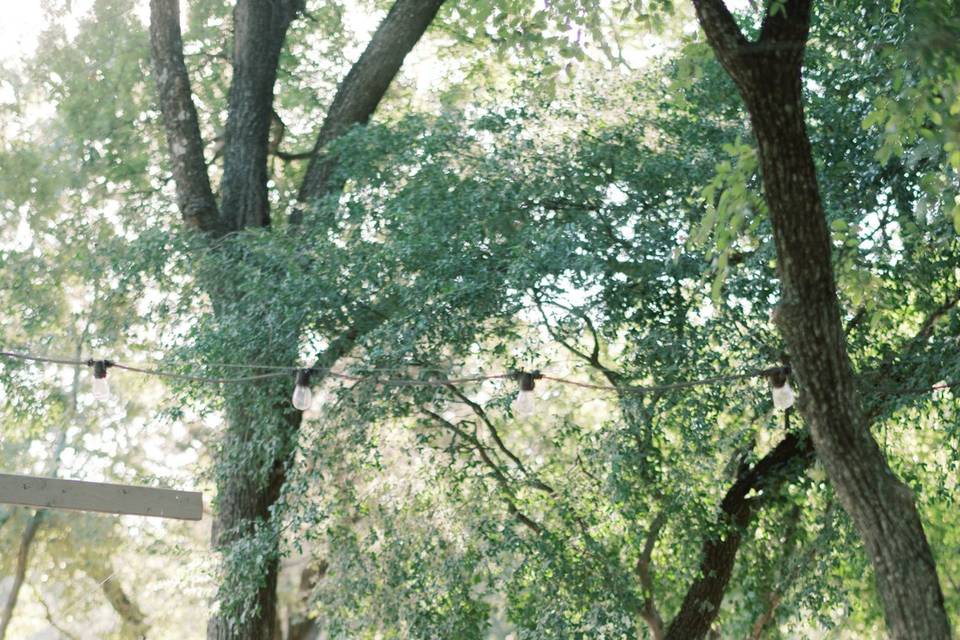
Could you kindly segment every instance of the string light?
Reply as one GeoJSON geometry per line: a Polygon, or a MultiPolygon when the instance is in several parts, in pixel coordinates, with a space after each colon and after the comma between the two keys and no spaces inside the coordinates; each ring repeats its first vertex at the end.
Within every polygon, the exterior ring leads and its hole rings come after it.
{"type": "Polygon", "coordinates": [[[519,389],[518,394],[512,406],[515,415],[520,418],[527,418],[533,415],[536,407],[534,390],[535,386],[535,381],[543,378],[543,374],[539,371],[527,372],[519,371],[514,373],[515,378],[519,384],[519,389]]]}
{"type": "MultiPolygon", "coordinates": [[[[81,360],[16,352],[0,351],[0,358],[9,358],[35,362],[75,366],[88,366],[94,369],[94,395],[99,398],[109,397],[109,386],[106,381],[106,369],[115,368],[137,373],[195,382],[218,384],[261,381],[289,376],[291,372],[297,372],[294,406],[308,407],[313,395],[309,387],[310,375],[319,374],[353,382],[370,382],[387,386],[443,387],[502,379],[511,379],[520,383],[521,389],[514,404],[523,397],[520,407],[513,409],[519,414],[527,415],[535,396],[532,392],[536,380],[547,380],[566,385],[619,394],[647,395],[704,386],[710,386],[762,377],[769,379],[775,407],[785,409],[793,405],[796,396],[787,379],[791,367],[785,366],[749,370],[744,372],[656,385],[612,385],[596,384],[552,376],[536,371],[449,378],[439,376],[427,379],[411,378],[381,377],[374,374],[396,372],[397,368],[371,368],[366,375],[353,375],[328,368],[305,368],[291,366],[248,364],[205,364],[194,362],[185,362],[180,364],[266,371],[250,375],[231,377],[208,377],[127,364],[109,360],[81,360]]],[[[943,397],[946,390],[960,387],[960,381],[941,382],[929,387],[888,389],[876,389],[884,396],[911,395],[934,392],[935,399],[943,397]]],[[[445,370],[409,364],[423,371],[440,372],[445,370]]]]}
{"type": "Polygon", "coordinates": [[[107,380],[107,370],[113,363],[107,360],[90,360],[87,364],[93,368],[92,392],[95,399],[102,401],[108,400],[110,396],[109,384],[107,380]]]}
{"type": "Polygon", "coordinates": [[[312,392],[309,385],[312,369],[301,369],[297,371],[295,387],[292,397],[292,403],[295,408],[301,411],[306,411],[312,406],[312,392]]]}

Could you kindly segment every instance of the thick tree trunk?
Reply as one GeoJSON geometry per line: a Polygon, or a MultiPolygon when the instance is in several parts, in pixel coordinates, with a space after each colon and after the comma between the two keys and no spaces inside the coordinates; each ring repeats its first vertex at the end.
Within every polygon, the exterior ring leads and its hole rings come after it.
{"type": "MultiPolygon", "coordinates": [[[[203,147],[183,56],[178,0],[151,0],[151,44],[159,97],[177,190],[179,208],[185,224],[215,237],[231,231],[270,225],[266,170],[275,81],[280,54],[289,24],[303,7],[303,0],[238,0],[234,13],[233,76],[229,93],[221,203],[218,211],[203,157],[203,147]]],[[[259,529],[269,532],[272,507],[279,496],[296,441],[302,414],[290,410],[286,388],[272,395],[268,384],[227,400],[227,425],[218,484],[218,507],[214,530],[214,544],[229,553],[231,546],[242,548],[259,529]],[[265,435],[277,446],[264,450],[261,437],[265,435]]],[[[352,124],[366,122],[379,103],[406,56],[430,24],[443,0],[397,0],[361,57],[340,86],[317,140],[318,150],[340,135],[352,124]]],[[[238,621],[215,615],[208,624],[209,639],[268,639],[274,636],[279,547],[275,536],[258,539],[261,562],[257,590],[249,611],[238,621]]],[[[383,321],[379,318],[357,318],[321,357],[328,366],[347,353],[364,330],[383,321]]],[[[333,169],[330,158],[324,159],[321,171],[315,157],[300,190],[305,200],[321,197],[331,189],[328,178],[333,169]]],[[[296,339],[287,344],[275,344],[276,336],[266,335],[259,348],[274,359],[285,353],[295,362],[296,339]]],[[[222,283],[207,283],[215,310],[235,305],[222,283]]],[[[223,581],[229,585],[245,578],[229,570],[223,581]]]]}
{"type": "Polygon", "coordinates": [[[233,547],[257,539],[259,563],[224,577],[223,587],[232,590],[234,584],[254,580],[256,584],[254,597],[243,604],[247,609],[241,612],[230,611],[211,617],[208,623],[207,636],[209,640],[268,640],[274,637],[276,613],[276,589],[279,567],[279,542],[269,529],[272,507],[279,497],[285,478],[286,465],[295,442],[303,413],[279,405],[271,412],[257,412],[252,406],[269,394],[252,390],[244,398],[235,398],[228,402],[227,412],[228,428],[223,444],[224,458],[219,460],[217,510],[212,536],[214,546],[227,554],[234,553],[233,547]],[[278,449],[264,452],[269,442],[265,436],[280,434],[278,449]],[[258,576],[245,573],[255,567],[263,574],[258,576]],[[242,621],[235,620],[235,614],[242,614],[242,621]]]}
{"type": "MultiPolygon", "coordinates": [[[[207,636],[211,640],[253,640],[274,638],[276,626],[276,590],[279,568],[279,542],[271,529],[271,509],[279,498],[285,478],[286,467],[296,443],[302,414],[289,406],[285,388],[276,393],[275,385],[263,384],[227,398],[227,429],[223,445],[223,458],[218,460],[217,512],[213,530],[213,546],[229,554],[251,540],[257,540],[260,576],[226,575],[226,589],[242,581],[256,580],[256,594],[239,621],[234,619],[235,610],[214,616],[208,622],[207,636]]],[[[271,225],[267,186],[267,157],[278,63],[288,28],[302,7],[302,0],[278,0],[274,2],[239,0],[234,8],[233,76],[229,91],[224,153],[224,171],[221,183],[221,216],[225,232],[271,225]]],[[[291,344],[274,344],[278,337],[266,330],[258,350],[293,363],[297,358],[291,344]]],[[[215,283],[210,286],[215,309],[229,308],[236,302],[215,283]]]]}
{"type": "Polygon", "coordinates": [[[302,0],[239,0],[234,9],[233,75],[228,96],[228,117],[225,131],[224,170],[221,182],[221,210],[228,231],[268,226],[270,221],[267,187],[267,160],[270,129],[272,122],[274,91],[279,59],[288,27],[302,7],[302,0]]]}
{"type": "Polygon", "coordinates": [[[862,415],[844,337],[832,269],[830,239],[817,186],[815,168],[803,120],[799,68],[795,74],[785,74],[772,83],[768,73],[757,73],[757,80],[770,83],[749,100],[752,124],[758,143],[766,197],[774,226],[783,294],[779,322],[806,396],[799,407],[811,430],[818,453],[844,507],[856,523],[873,563],[889,629],[896,638],[950,638],[950,633],[934,563],[910,490],[891,472],[862,415]]]}
{"type": "Polygon", "coordinates": [[[721,0],[694,0],[698,17],[714,51],[738,87],[747,106],[758,146],[763,183],[774,233],[782,291],[778,321],[803,390],[798,408],[810,428],[816,450],[842,503],[859,530],[873,564],[889,630],[894,638],[949,639],[951,634],[933,559],[910,490],[894,476],[871,434],[860,407],[846,345],[831,258],[831,245],[803,114],[801,72],[810,16],[810,0],[790,0],[776,16],[766,16],[758,43],[747,42],[721,0]]]}

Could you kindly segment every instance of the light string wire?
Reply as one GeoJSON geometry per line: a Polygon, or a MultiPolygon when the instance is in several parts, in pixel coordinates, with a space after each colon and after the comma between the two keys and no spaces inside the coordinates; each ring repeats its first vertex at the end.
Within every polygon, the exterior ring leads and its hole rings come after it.
{"type": "MultiPolygon", "coordinates": [[[[188,374],[151,367],[128,364],[111,360],[100,360],[109,367],[141,374],[195,382],[219,384],[248,382],[287,377],[292,373],[303,371],[355,382],[368,382],[392,386],[437,387],[502,379],[517,379],[518,371],[503,373],[452,378],[420,379],[351,374],[324,368],[274,365],[238,364],[221,363],[206,365],[213,367],[258,370],[266,370],[266,373],[231,377],[212,377],[188,374]]],[[[571,386],[600,391],[634,394],[646,394],[722,384],[753,378],[766,378],[791,372],[786,365],[761,369],[752,369],[741,373],[722,375],[658,385],[607,385],[590,383],[536,372],[536,378],[571,386]]],[[[92,367],[98,360],[70,358],[0,350],[0,357],[40,363],[92,367]]],[[[883,395],[906,395],[940,391],[960,387],[960,381],[947,381],[924,387],[885,390],[883,395]]],[[[408,367],[436,373],[442,369],[423,367],[412,363],[408,367]]],[[[402,366],[384,369],[372,368],[372,372],[393,372],[402,370],[402,366]]],[[[197,362],[184,362],[181,364],[199,366],[197,362]]]]}
{"type": "MultiPolygon", "coordinates": [[[[349,374],[325,368],[267,365],[235,364],[209,365],[245,369],[267,369],[269,373],[232,377],[210,377],[186,374],[150,367],[131,365],[111,360],[105,360],[108,367],[149,375],[196,382],[219,383],[245,382],[284,377],[296,372],[305,370],[355,382],[370,382],[395,386],[444,386],[502,379],[516,379],[517,372],[458,377],[454,378],[418,379],[349,374]]],[[[640,386],[625,385],[621,386],[593,384],[556,376],[537,373],[536,378],[568,385],[595,390],[631,393],[648,393],[715,384],[765,376],[784,371],[783,366],[765,369],[757,369],[742,373],[660,385],[640,386]]],[[[0,357],[44,363],[77,366],[93,366],[97,360],[91,359],[86,360],[8,351],[0,351],[0,357]]],[[[442,371],[410,364],[408,368],[417,368],[433,372],[442,371]]],[[[396,371],[400,368],[380,369],[374,368],[369,371],[396,371]]]]}

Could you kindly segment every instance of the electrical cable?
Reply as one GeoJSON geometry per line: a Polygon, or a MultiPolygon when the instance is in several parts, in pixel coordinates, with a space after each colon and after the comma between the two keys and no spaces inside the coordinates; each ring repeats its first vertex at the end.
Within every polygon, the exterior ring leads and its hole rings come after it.
{"type": "MultiPolygon", "coordinates": [[[[521,372],[515,372],[447,378],[420,379],[350,374],[327,368],[306,368],[293,366],[226,363],[202,365],[196,362],[181,362],[185,365],[203,366],[268,371],[264,373],[231,377],[212,377],[181,373],[143,365],[125,364],[119,361],[68,358],[10,351],[0,351],[0,357],[40,363],[92,367],[100,363],[106,368],[114,368],[141,374],[195,382],[218,384],[249,382],[286,377],[292,373],[307,371],[354,382],[370,382],[376,384],[391,386],[440,387],[502,379],[516,379],[521,372]]],[[[752,369],[741,373],[722,375],[658,385],[609,385],[589,383],[535,372],[536,378],[592,390],[641,395],[704,386],[709,386],[755,378],[782,377],[790,372],[789,367],[771,367],[762,369],[752,369]]],[[[950,389],[960,386],[960,382],[943,382],[928,387],[888,390],[884,395],[907,395],[950,389]]],[[[440,372],[444,370],[411,364],[407,367],[429,372],[440,372]]],[[[395,372],[403,369],[399,367],[380,369],[371,367],[370,372],[395,372]]]]}

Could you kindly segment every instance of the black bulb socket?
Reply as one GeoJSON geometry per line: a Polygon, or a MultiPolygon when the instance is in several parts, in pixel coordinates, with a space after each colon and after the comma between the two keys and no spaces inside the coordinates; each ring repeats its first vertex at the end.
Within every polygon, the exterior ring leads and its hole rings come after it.
{"type": "Polygon", "coordinates": [[[304,387],[309,386],[311,376],[313,372],[312,369],[301,369],[297,371],[296,380],[296,386],[300,386],[304,387]]]}
{"type": "Polygon", "coordinates": [[[107,377],[107,369],[113,364],[108,360],[97,360],[90,363],[92,365],[94,378],[99,379],[103,379],[107,377]]]}

